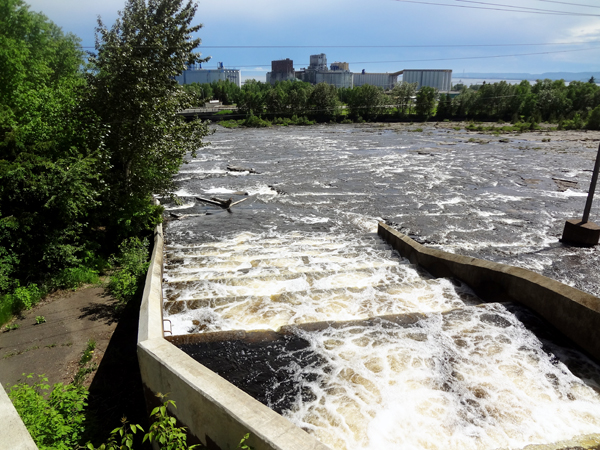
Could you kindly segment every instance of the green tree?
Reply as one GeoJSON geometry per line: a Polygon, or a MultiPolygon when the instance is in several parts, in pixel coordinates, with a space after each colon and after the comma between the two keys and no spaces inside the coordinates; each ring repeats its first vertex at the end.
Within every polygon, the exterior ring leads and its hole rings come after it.
{"type": "Polygon", "coordinates": [[[80,104],[86,85],[81,70],[84,62],[78,39],[71,35],[64,35],[60,29],[41,14],[32,12],[21,0],[1,0],[0,8],[0,293],[16,287],[21,283],[45,281],[49,273],[80,265],[88,244],[86,237],[90,212],[98,203],[102,187],[99,174],[103,166],[100,155],[88,141],[95,132],[92,115],[80,104]]]}
{"type": "Polygon", "coordinates": [[[453,103],[449,93],[441,95],[436,114],[436,119],[449,119],[453,117],[453,103]]]}
{"type": "Polygon", "coordinates": [[[333,119],[337,115],[339,103],[337,97],[337,90],[335,86],[324,83],[319,83],[313,88],[308,101],[310,109],[312,109],[312,115],[319,120],[324,121],[333,119]]]}
{"type": "Polygon", "coordinates": [[[433,114],[436,104],[437,90],[431,87],[427,86],[423,86],[418,92],[416,98],[416,105],[415,107],[417,115],[426,120],[428,120],[433,114]]]}
{"type": "Polygon", "coordinates": [[[399,115],[406,115],[411,113],[412,106],[413,102],[413,98],[415,97],[417,83],[410,83],[402,82],[395,85],[392,90],[391,95],[393,103],[396,105],[397,111],[399,115]]]}
{"type": "Polygon", "coordinates": [[[191,1],[175,0],[128,0],[125,7],[112,27],[108,28],[98,18],[96,54],[89,58],[93,68],[89,74],[90,102],[104,127],[102,142],[111,168],[105,175],[111,188],[107,195],[107,208],[104,213],[112,234],[124,237],[152,227],[160,218],[161,208],[150,205],[151,194],[168,195],[174,188],[173,179],[188,152],[194,155],[203,144],[202,140],[208,133],[207,125],[198,121],[188,122],[176,113],[193,105],[193,97],[178,85],[174,78],[184,70],[187,65],[205,61],[194,50],[200,43],[200,39],[192,37],[202,26],[191,24],[198,6],[191,1]]]}
{"type": "Polygon", "coordinates": [[[386,98],[383,93],[382,89],[371,85],[366,84],[352,89],[348,98],[348,105],[350,109],[350,113],[355,117],[362,117],[367,120],[375,120],[381,111],[380,107],[384,104],[386,98]]]}

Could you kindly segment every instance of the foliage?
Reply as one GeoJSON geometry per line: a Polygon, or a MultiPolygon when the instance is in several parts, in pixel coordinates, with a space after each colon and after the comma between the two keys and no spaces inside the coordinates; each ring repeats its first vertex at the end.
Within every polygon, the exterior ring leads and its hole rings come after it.
{"type": "Polygon", "coordinates": [[[44,316],[36,316],[36,325],[42,324],[47,322],[44,316]]]}
{"type": "Polygon", "coordinates": [[[78,39],[71,35],[66,35],[42,14],[31,12],[21,0],[4,0],[0,6],[0,291],[9,293],[25,281],[38,283],[43,282],[49,275],[66,267],[77,266],[85,246],[83,234],[88,214],[97,205],[100,192],[98,163],[98,154],[85,142],[93,128],[86,119],[88,113],[80,107],[80,95],[85,84],[80,69],[84,62],[78,39]]]}
{"type": "Polygon", "coordinates": [[[15,330],[19,328],[19,324],[15,323],[4,326],[4,329],[6,332],[15,330]]]}
{"type": "Polygon", "coordinates": [[[246,442],[250,438],[250,434],[248,432],[247,434],[243,436],[237,447],[238,448],[242,450],[254,450],[253,447],[249,446],[246,442]]]}
{"type": "MultiPolygon", "coordinates": [[[[52,391],[48,393],[50,387],[47,383],[48,379],[40,374],[39,380],[32,385],[28,383],[20,383],[12,386],[9,395],[15,407],[36,444],[41,450],[50,449],[64,450],[76,448],[79,444],[85,427],[84,407],[86,406],[87,390],[79,386],[72,385],[54,384],[52,391]]],[[[26,379],[32,379],[34,375],[30,374],[26,379]]]]}
{"type": "MultiPolygon", "coordinates": [[[[175,402],[171,400],[166,400],[162,406],[154,408],[151,413],[151,416],[154,416],[154,420],[150,427],[148,432],[144,437],[144,442],[147,440],[152,443],[156,441],[161,449],[168,450],[193,449],[198,447],[198,445],[187,446],[187,436],[185,432],[185,427],[176,427],[176,418],[168,415],[167,408],[170,404],[174,408],[176,408],[175,402]]],[[[160,394],[158,395],[162,398],[165,398],[160,394]]]]}
{"type": "Polygon", "coordinates": [[[149,266],[148,255],[149,241],[145,238],[142,240],[136,237],[132,237],[123,241],[119,246],[119,254],[110,258],[109,262],[116,270],[111,275],[108,287],[109,292],[119,301],[118,305],[119,309],[129,302],[143,286],[144,278],[149,266]]]}
{"type": "Polygon", "coordinates": [[[380,108],[385,102],[385,98],[381,89],[377,87],[366,84],[352,90],[348,98],[348,105],[352,116],[357,117],[361,116],[367,120],[375,120],[380,112],[380,108]]]}
{"type": "Polygon", "coordinates": [[[397,114],[402,115],[410,114],[412,108],[413,98],[415,96],[417,83],[409,83],[403,82],[395,85],[392,89],[391,96],[392,102],[397,108],[397,114]]]}
{"type": "Polygon", "coordinates": [[[85,448],[92,450],[122,450],[133,449],[133,435],[135,435],[138,430],[143,432],[144,431],[139,424],[129,424],[124,416],[121,420],[121,427],[115,429],[111,431],[111,434],[108,440],[105,444],[101,444],[98,448],[95,448],[92,443],[88,442],[85,448]]]}
{"type": "Polygon", "coordinates": [[[168,195],[174,189],[173,176],[178,171],[186,153],[194,154],[204,145],[202,140],[208,133],[207,125],[198,121],[187,122],[176,113],[193,105],[193,96],[179,86],[174,77],[182,73],[188,64],[206,61],[193,51],[201,42],[191,36],[202,27],[191,25],[197,6],[191,2],[184,4],[184,0],[128,0],[123,11],[109,30],[99,18],[97,30],[96,55],[89,57],[92,69],[88,74],[90,94],[89,103],[103,125],[103,138],[101,143],[110,165],[104,176],[111,189],[106,193],[106,203],[112,206],[103,212],[115,239],[133,235],[153,227],[160,219],[161,209],[150,204],[150,194],[168,195]]]}
{"type": "Polygon", "coordinates": [[[339,102],[337,96],[337,89],[333,86],[326,83],[318,83],[312,90],[309,97],[308,102],[312,110],[312,116],[321,121],[328,121],[333,119],[337,114],[337,110],[339,102]]]}
{"type": "Polygon", "coordinates": [[[85,380],[85,377],[97,369],[97,364],[88,365],[91,360],[92,360],[94,351],[96,346],[96,342],[92,338],[87,341],[86,347],[82,355],[78,364],[78,370],[72,382],[73,385],[77,386],[81,386],[85,380]]]}
{"type": "Polygon", "coordinates": [[[431,87],[427,86],[423,86],[418,92],[416,98],[416,103],[415,107],[417,115],[426,120],[432,116],[436,104],[437,90],[431,87]]]}
{"type": "Polygon", "coordinates": [[[595,130],[600,130],[600,105],[594,108],[590,114],[585,128],[595,130]]]}

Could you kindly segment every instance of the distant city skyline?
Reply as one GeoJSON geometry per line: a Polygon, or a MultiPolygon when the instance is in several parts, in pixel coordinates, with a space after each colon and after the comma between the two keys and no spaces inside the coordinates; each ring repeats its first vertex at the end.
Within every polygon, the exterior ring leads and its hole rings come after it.
{"type": "MultiPolygon", "coordinates": [[[[199,5],[195,23],[205,24],[198,34],[202,41],[199,52],[213,58],[203,67],[216,68],[218,62],[223,62],[225,67],[241,69],[243,79],[252,78],[264,80],[272,60],[291,58],[296,69],[308,66],[310,54],[325,53],[329,62],[348,62],[352,72],[393,72],[404,69],[452,69],[456,79],[464,72],[491,73],[600,72],[600,6],[592,5],[589,0],[554,2],[535,0],[483,0],[479,2],[466,2],[454,0],[377,0],[368,4],[354,0],[305,1],[301,3],[283,2],[271,0],[204,0],[199,5]],[[512,8],[530,9],[533,13],[505,11],[512,8]],[[584,15],[557,15],[552,10],[584,15]]],[[[81,38],[83,46],[93,51],[96,18],[99,14],[106,25],[111,25],[125,4],[124,0],[83,1],[67,0],[30,0],[31,10],[42,12],[66,32],[72,32],[81,38]]]]}

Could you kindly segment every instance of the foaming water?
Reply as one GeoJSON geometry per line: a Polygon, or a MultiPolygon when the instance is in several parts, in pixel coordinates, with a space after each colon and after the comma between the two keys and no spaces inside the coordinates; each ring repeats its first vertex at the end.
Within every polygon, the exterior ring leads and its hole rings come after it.
{"type": "Polygon", "coordinates": [[[403,326],[384,321],[372,327],[352,325],[315,332],[299,332],[325,364],[289,370],[302,385],[304,393],[310,392],[311,401],[298,400],[286,415],[295,423],[313,433],[326,444],[337,449],[378,449],[391,447],[402,449],[474,449],[521,448],[530,443],[550,443],[597,431],[600,426],[600,394],[571,373],[566,366],[543,350],[542,343],[499,303],[465,308],[443,314],[432,314],[413,325],[403,326]]]}
{"type": "Polygon", "coordinates": [[[348,320],[389,314],[442,311],[480,302],[465,285],[458,287],[445,279],[432,279],[418,274],[415,268],[402,259],[376,236],[366,235],[359,239],[342,235],[293,233],[289,235],[241,233],[227,240],[189,247],[171,248],[166,254],[165,289],[166,309],[175,334],[203,331],[270,329],[275,330],[285,325],[332,320],[348,320]]]}
{"type": "MultiPolygon", "coordinates": [[[[211,136],[212,144],[186,166],[177,182],[182,205],[167,205],[167,210],[181,209],[167,225],[164,282],[165,316],[172,321],[174,334],[240,330],[277,330],[289,324],[315,355],[310,364],[290,365],[284,369],[301,393],[284,412],[293,421],[335,449],[482,449],[521,448],[529,444],[546,444],[600,431],[599,367],[553,337],[541,338],[549,327],[527,325],[528,312],[509,304],[484,304],[465,286],[449,279],[435,279],[408,263],[376,236],[377,222],[384,219],[419,242],[440,249],[525,267],[598,295],[600,288],[595,276],[599,249],[573,249],[557,243],[565,218],[577,217],[580,202],[586,191],[590,151],[573,143],[531,144],[519,141],[472,144],[464,132],[443,132],[428,126],[424,134],[342,126],[224,131],[211,136]],[[245,201],[227,211],[195,200],[217,194],[245,201]],[[227,164],[255,168],[259,174],[226,172],[227,164]],[[309,331],[301,324],[335,323],[339,325],[309,331]],[[380,319],[391,315],[408,318],[399,322],[380,319]]],[[[282,385],[261,387],[281,391],[282,385]]]]}

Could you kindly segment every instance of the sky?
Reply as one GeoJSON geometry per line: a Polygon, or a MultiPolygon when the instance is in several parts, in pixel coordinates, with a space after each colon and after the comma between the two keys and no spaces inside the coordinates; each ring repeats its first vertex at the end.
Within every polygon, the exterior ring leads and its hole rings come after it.
{"type": "MultiPolygon", "coordinates": [[[[488,73],[600,72],[600,1],[592,0],[303,0],[199,0],[196,22],[204,25],[197,35],[203,40],[199,52],[212,58],[202,68],[215,68],[222,61],[225,68],[241,69],[243,79],[252,78],[263,80],[272,60],[291,58],[296,70],[308,66],[310,54],[326,53],[328,64],[337,61],[348,62],[352,72],[394,72],[406,69],[453,69],[453,81],[465,73],[481,72],[488,73]],[[554,14],[560,12],[579,15],[554,14]]],[[[94,31],[98,15],[108,25],[112,24],[126,0],[25,0],[33,11],[41,12],[67,32],[73,33],[81,38],[83,46],[93,48],[95,42],[94,31]]]]}

